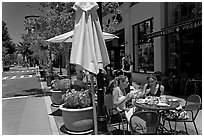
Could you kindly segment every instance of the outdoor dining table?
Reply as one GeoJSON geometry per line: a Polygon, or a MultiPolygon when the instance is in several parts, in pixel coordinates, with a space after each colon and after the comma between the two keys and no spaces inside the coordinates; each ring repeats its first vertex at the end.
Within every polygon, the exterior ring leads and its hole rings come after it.
{"type": "Polygon", "coordinates": [[[167,99],[166,100],[168,105],[164,106],[161,105],[161,106],[156,103],[152,103],[152,104],[146,102],[142,103],[137,103],[137,101],[134,102],[133,106],[135,106],[145,110],[173,110],[180,106],[180,103],[183,107],[184,103],[185,100],[184,99],[172,96],[166,95],[163,96],[167,99]]]}
{"type": "MultiPolygon", "coordinates": [[[[159,103],[157,102],[156,101],[151,103],[151,104],[147,102],[140,102],[136,101],[138,100],[134,101],[133,107],[137,107],[141,109],[143,110],[141,111],[147,110],[158,111],[159,115],[161,111],[166,110],[174,110],[180,106],[180,105],[183,106],[185,102],[185,100],[181,98],[176,97],[168,95],[161,95],[166,99],[166,103],[169,104],[164,106],[162,104],[161,106],[157,104],[159,103]]],[[[163,132],[170,134],[173,132],[168,130],[163,126],[164,125],[160,123],[159,127],[162,133],[165,133],[163,132]]]]}

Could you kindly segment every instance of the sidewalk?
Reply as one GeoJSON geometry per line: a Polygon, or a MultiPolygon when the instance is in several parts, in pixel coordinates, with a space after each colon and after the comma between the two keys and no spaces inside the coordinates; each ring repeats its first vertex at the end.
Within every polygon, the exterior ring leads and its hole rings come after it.
{"type": "Polygon", "coordinates": [[[51,130],[50,122],[48,116],[47,110],[44,99],[46,97],[22,97],[20,98],[11,99],[3,100],[2,103],[2,134],[5,135],[52,135],[53,133],[52,128],[51,130]]]}
{"type": "MultiPolygon", "coordinates": [[[[50,97],[44,92],[41,94],[15,97],[7,98],[2,98],[2,135],[59,135],[59,132],[54,119],[53,116],[48,115],[52,113],[50,108],[51,100],[50,102],[50,97]]],[[[39,83],[41,88],[45,87],[46,83],[47,82],[43,82],[39,83]]]]}

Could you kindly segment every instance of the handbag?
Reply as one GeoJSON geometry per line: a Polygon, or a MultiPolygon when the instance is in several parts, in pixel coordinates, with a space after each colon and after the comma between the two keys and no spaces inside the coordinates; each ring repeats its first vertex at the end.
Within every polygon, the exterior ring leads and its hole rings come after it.
{"type": "Polygon", "coordinates": [[[181,109],[182,110],[167,110],[162,112],[162,115],[166,118],[170,120],[185,120],[189,118],[188,114],[185,110],[181,109]]]}

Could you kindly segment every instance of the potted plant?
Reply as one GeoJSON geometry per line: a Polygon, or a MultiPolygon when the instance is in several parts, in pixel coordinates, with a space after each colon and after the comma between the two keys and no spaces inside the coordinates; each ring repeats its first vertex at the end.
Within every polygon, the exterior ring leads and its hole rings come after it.
{"type": "Polygon", "coordinates": [[[64,99],[64,103],[61,105],[59,107],[62,112],[62,115],[65,126],[67,131],[73,134],[83,134],[88,133],[93,131],[93,108],[89,89],[87,90],[82,89],[79,91],[74,90],[76,89],[69,89],[65,94],[64,99]]]}
{"type": "Polygon", "coordinates": [[[62,96],[66,91],[66,90],[70,88],[71,83],[70,79],[62,79],[60,80],[58,76],[55,76],[55,78],[51,83],[51,88],[50,92],[52,92],[52,106],[58,106],[62,104],[63,102],[62,96]]]}

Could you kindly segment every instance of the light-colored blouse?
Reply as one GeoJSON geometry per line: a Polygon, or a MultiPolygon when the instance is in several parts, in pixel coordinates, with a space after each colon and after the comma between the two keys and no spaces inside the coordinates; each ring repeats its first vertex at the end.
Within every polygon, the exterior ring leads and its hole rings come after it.
{"type": "Polygon", "coordinates": [[[119,87],[115,87],[113,90],[113,102],[116,107],[118,111],[121,111],[126,109],[126,105],[125,107],[126,102],[125,97],[126,99],[126,97],[122,91],[121,91],[119,87]],[[117,104],[117,102],[120,102],[122,100],[125,100],[125,101],[121,102],[123,103],[117,104]]]}

